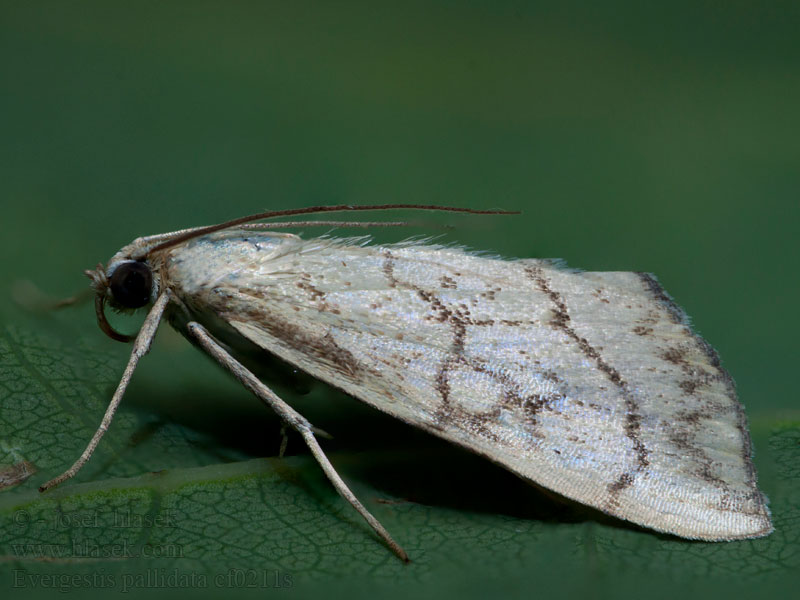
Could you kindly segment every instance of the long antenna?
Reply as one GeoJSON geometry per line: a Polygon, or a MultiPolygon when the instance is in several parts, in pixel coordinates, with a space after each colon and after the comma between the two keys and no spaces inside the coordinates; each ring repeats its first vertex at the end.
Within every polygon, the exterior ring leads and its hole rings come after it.
{"type": "Polygon", "coordinates": [[[405,204],[384,204],[380,205],[342,205],[320,206],[264,212],[234,219],[223,223],[194,230],[163,242],[148,249],[148,253],[165,249],[182,243],[190,239],[253,221],[278,217],[321,213],[351,211],[380,210],[406,209],[439,211],[475,214],[491,214],[504,215],[519,214],[519,211],[484,210],[435,205],[405,204]]]}

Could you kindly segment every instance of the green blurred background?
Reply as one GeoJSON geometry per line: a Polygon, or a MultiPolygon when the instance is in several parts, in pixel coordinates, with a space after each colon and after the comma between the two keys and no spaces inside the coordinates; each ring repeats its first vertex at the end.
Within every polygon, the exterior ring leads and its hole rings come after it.
{"type": "MultiPolygon", "coordinates": [[[[29,279],[52,296],[70,295],[87,284],[81,273],[137,236],[216,222],[252,212],[316,204],[408,202],[522,210],[520,218],[422,215],[429,227],[374,232],[380,242],[442,230],[440,224],[453,224],[444,239],[507,256],[565,258],[570,266],[591,270],[652,271],[692,317],[696,329],[716,347],[735,379],[751,423],[762,486],[772,499],[777,518],[797,500],[797,471],[775,469],[774,435],[795,436],[800,419],[795,392],[800,201],[800,2],[514,2],[485,2],[0,2],[0,312],[9,342],[29,336],[67,348],[78,339],[119,374],[129,349],[102,337],[89,306],[33,317],[11,302],[13,284],[29,279]]],[[[560,584],[555,572],[570,572],[570,585],[640,594],[653,581],[652,564],[612,558],[637,553],[629,548],[585,553],[567,542],[559,569],[543,568],[537,557],[564,551],[534,544],[512,564],[493,564],[493,549],[380,575],[344,568],[323,577],[297,570],[295,592],[340,588],[354,598],[374,586],[395,585],[400,590],[458,589],[462,595],[487,589],[545,594],[560,584]]],[[[229,461],[275,453],[278,438],[275,426],[254,442],[264,411],[178,337],[162,331],[152,354],[140,367],[123,408],[145,424],[167,416],[185,430],[203,432],[229,461]]],[[[381,432],[363,431],[386,426],[392,430],[390,452],[409,447],[407,484],[419,468],[434,481],[438,476],[420,447],[475,469],[478,463],[385,421],[338,395],[325,404],[298,398],[320,425],[336,434],[332,452],[385,451],[381,432]]],[[[678,570],[657,572],[696,587],[713,575],[737,585],[762,582],[779,587],[798,584],[797,511],[791,536],[773,536],[751,550],[775,567],[759,579],[711,562],[706,574],[678,570]]],[[[423,504],[436,508],[459,494],[493,496],[480,480],[463,475],[459,489],[429,493],[423,504]]],[[[182,466],[154,454],[124,474],[182,466]]],[[[83,431],[61,457],[65,466],[86,441],[83,431]]],[[[350,562],[385,550],[368,540],[350,562]]],[[[590,528],[577,536],[580,545],[595,534],[590,528]]],[[[498,512],[501,501],[490,501],[487,513],[498,512]]],[[[493,466],[478,472],[493,481],[493,466]]],[[[519,490],[503,478],[506,493],[519,490]]],[[[100,407],[86,421],[100,420],[100,407]]]]}

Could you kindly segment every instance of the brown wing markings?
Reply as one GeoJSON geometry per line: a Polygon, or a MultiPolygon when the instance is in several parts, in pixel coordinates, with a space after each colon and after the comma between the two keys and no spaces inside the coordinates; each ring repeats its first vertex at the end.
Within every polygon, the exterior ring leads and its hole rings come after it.
{"type": "Polygon", "coordinates": [[[719,488],[724,492],[728,493],[729,489],[726,482],[713,473],[713,460],[703,449],[694,443],[696,434],[700,428],[702,420],[706,415],[703,410],[687,410],[676,413],[676,423],[669,427],[669,440],[679,450],[697,461],[699,465],[695,470],[695,474],[708,483],[719,488]]]}
{"type": "Polygon", "coordinates": [[[634,273],[639,277],[643,284],[645,289],[667,312],[672,322],[676,324],[687,324],[688,320],[683,310],[677,305],[652,274],[641,272],[634,273]]]}
{"type": "MultiPolygon", "coordinates": [[[[249,311],[243,312],[248,318],[256,322],[274,337],[300,353],[312,356],[344,375],[357,382],[363,381],[368,372],[370,377],[381,377],[380,371],[371,368],[360,361],[348,350],[339,345],[328,330],[322,335],[309,332],[301,328],[297,325],[282,318],[276,313],[250,307],[249,311]]],[[[237,291],[242,295],[264,298],[263,292],[252,290],[248,288],[241,288],[237,291]]],[[[225,318],[232,322],[241,320],[241,315],[230,314],[225,318]]]]}
{"type": "MultiPolygon", "coordinates": [[[[490,319],[476,320],[472,318],[467,303],[461,303],[456,306],[448,306],[434,293],[412,283],[400,280],[395,273],[395,256],[388,249],[383,251],[384,260],[382,269],[390,287],[412,290],[421,300],[429,305],[434,321],[451,324],[452,334],[450,350],[438,369],[435,380],[435,388],[442,400],[435,414],[434,427],[441,431],[454,424],[458,424],[498,443],[500,439],[490,430],[490,422],[498,417],[502,408],[518,408],[525,411],[527,420],[532,425],[536,424],[536,412],[551,405],[556,400],[555,396],[532,395],[528,397],[521,396],[518,385],[509,378],[481,366],[465,356],[464,349],[467,326],[492,326],[496,322],[490,319]],[[461,366],[488,374],[501,385],[504,394],[503,405],[483,412],[470,412],[453,401],[450,380],[451,372],[461,366]]],[[[457,289],[457,281],[444,275],[442,281],[447,281],[447,289],[457,289]]],[[[519,326],[521,321],[503,320],[502,325],[519,326]]],[[[492,300],[499,288],[492,290],[492,300]]]]}
{"type": "Polygon", "coordinates": [[[534,437],[542,439],[545,437],[536,431],[540,411],[545,410],[555,411],[555,403],[566,397],[566,384],[554,371],[546,370],[541,373],[544,378],[556,383],[560,391],[548,394],[542,394],[536,393],[524,395],[518,383],[507,374],[493,370],[485,363],[474,358],[462,358],[465,365],[473,371],[488,375],[502,387],[503,391],[502,408],[508,410],[516,409],[522,411],[525,423],[531,427],[530,434],[534,437]]]}
{"type": "MultiPolygon", "coordinates": [[[[751,460],[752,452],[750,434],[744,409],[738,399],[734,382],[729,373],[722,365],[718,354],[710,344],[689,327],[686,315],[652,275],[647,273],[637,272],[645,290],[665,309],[674,323],[686,326],[686,332],[707,359],[709,363],[718,373],[710,375],[710,379],[703,378],[698,384],[714,381],[722,384],[725,390],[725,394],[730,401],[728,406],[736,412],[736,425],[741,437],[740,455],[746,476],[746,485],[751,491],[745,494],[725,494],[722,499],[718,508],[722,510],[744,510],[740,507],[740,502],[751,501],[756,507],[752,514],[766,514],[765,499],[757,488],[755,467],[751,460]]],[[[680,361],[682,357],[680,350],[668,349],[662,357],[670,362],[676,362],[683,370],[684,366],[680,361]]],[[[693,379],[688,379],[681,385],[685,392],[694,392],[698,386],[693,379]]]]}
{"type": "Polygon", "coordinates": [[[694,442],[696,435],[702,428],[704,419],[708,418],[707,412],[703,410],[688,410],[679,412],[674,426],[669,428],[669,440],[679,450],[697,461],[698,467],[694,470],[694,474],[707,483],[718,488],[722,494],[712,507],[718,510],[759,515],[764,513],[762,495],[757,489],[745,492],[730,489],[729,484],[714,472],[714,461],[702,447],[697,446],[694,442]]]}
{"type": "Polygon", "coordinates": [[[618,496],[620,492],[633,484],[638,473],[647,468],[650,463],[648,450],[640,436],[642,415],[639,411],[639,404],[626,382],[615,368],[607,363],[596,349],[584,338],[580,337],[571,325],[571,318],[562,295],[552,289],[540,266],[525,265],[524,269],[526,274],[553,303],[555,316],[552,321],[553,325],[574,341],[582,353],[593,361],[596,365],[618,389],[624,401],[626,412],[624,430],[634,449],[636,456],[636,463],[633,468],[620,474],[616,480],[608,485],[609,497],[604,508],[612,513],[619,507],[618,496]]]}
{"type": "Polygon", "coordinates": [[[395,257],[388,249],[383,252],[384,260],[382,269],[390,287],[396,288],[400,287],[412,290],[425,302],[429,305],[439,322],[446,322],[452,325],[453,335],[451,346],[451,350],[440,366],[436,376],[436,389],[441,399],[440,405],[435,414],[434,427],[443,431],[447,425],[452,422],[454,415],[450,397],[451,389],[449,378],[449,371],[458,363],[464,352],[464,341],[468,317],[459,310],[454,311],[449,308],[434,294],[412,283],[400,281],[395,274],[394,267],[395,257]]]}
{"type": "MultiPolygon", "coordinates": [[[[662,349],[659,356],[665,361],[673,364],[680,368],[686,378],[678,384],[685,396],[692,396],[697,392],[698,388],[707,387],[716,382],[722,381],[722,377],[719,373],[715,374],[711,373],[698,364],[689,361],[686,356],[689,350],[684,343],[662,349]]],[[[710,410],[708,415],[709,417],[718,412],[720,407],[712,405],[714,403],[708,403],[710,408],[715,410],[710,410]]]]}

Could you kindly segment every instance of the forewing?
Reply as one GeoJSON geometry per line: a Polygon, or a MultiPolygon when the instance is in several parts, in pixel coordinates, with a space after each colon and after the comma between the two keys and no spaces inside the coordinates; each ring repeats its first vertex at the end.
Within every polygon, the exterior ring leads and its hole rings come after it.
{"type": "MultiPolygon", "coordinates": [[[[579,273],[536,260],[503,261],[472,255],[457,249],[420,245],[362,246],[330,241],[287,240],[269,251],[238,249],[250,262],[249,277],[212,274],[180,292],[198,310],[211,310],[248,339],[316,377],[392,415],[481,454],[528,479],[578,501],[645,526],[686,537],[714,540],[767,535],[771,530],[768,509],[756,485],[745,418],[731,379],[708,344],[692,331],[685,316],[650,275],[633,273],[579,273]]],[[[180,262],[185,269],[203,257],[186,249],[180,262]]]]}

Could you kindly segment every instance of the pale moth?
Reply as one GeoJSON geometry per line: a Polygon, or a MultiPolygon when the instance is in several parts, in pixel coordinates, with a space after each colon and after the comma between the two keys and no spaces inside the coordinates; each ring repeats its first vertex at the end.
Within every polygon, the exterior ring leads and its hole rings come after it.
{"type": "Polygon", "coordinates": [[[261,213],[218,225],[138,238],[115,254],[106,266],[85,272],[91,279],[99,325],[113,339],[128,341],[105,320],[104,307],[149,308],[125,370],[98,430],[74,466],[41,487],[42,492],[75,475],[90,457],[112,419],[139,359],[147,353],[162,317],[225,368],[300,434],[332,483],[402,560],[408,555],[350,491],[315,440],[315,428],[241,364],[247,354],[268,353],[382,411],[479,454],[534,483],[619,518],[680,537],[712,541],[760,537],[773,531],[766,499],[757,487],[746,420],[731,378],[710,345],[692,330],[686,316],[650,274],[629,272],[578,272],[541,259],[505,260],[489,258],[457,248],[410,241],[392,245],[368,245],[361,239],[305,238],[270,230],[309,222],[253,224],[258,219],[326,212],[403,208],[492,213],[500,212],[411,205],[317,207],[261,213]]]}

